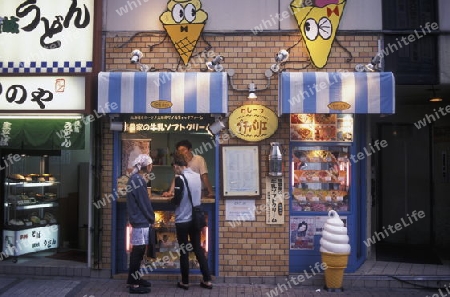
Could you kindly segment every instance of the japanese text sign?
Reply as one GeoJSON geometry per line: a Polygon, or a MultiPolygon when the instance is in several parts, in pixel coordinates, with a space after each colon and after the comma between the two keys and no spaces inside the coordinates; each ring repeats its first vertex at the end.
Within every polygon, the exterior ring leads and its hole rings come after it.
{"type": "Polygon", "coordinates": [[[243,105],[243,106],[236,108],[231,114],[229,118],[229,128],[233,133],[237,137],[244,140],[256,142],[267,138],[274,134],[278,127],[278,119],[275,113],[268,108],[262,105],[243,105]]]}
{"type": "Polygon", "coordinates": [[[200,114],[159,114],[151,115],[145,114],[147,115],[140,115],[124,116],[124,120],[126,124],[126,130],[130,133],[142,132],[161,133],[208,133],[208,127],[214,120],[213,118],[200,114]]]}
{"type": "Polygon", "coordinates": [[[85,77],[67,77],[41,76],[39,77],[0,77],[0,110],[31,111],[56,110],[85,110],[85,77]]]}
{"type": "Polygon", "coordinates": [[[284,194],[284,183],[282,177],[266,177],[266,224],[284,224],[284,198],[283,200],[284,194]]]}
{"type": "Polygon", "coordinates": [[[92,72],[94,0],[62,0],[57,2],[50,0],[21,0],[19,1],[0,1],[0,8],[0,64],[0,73],[75,73],[92,72]]]}

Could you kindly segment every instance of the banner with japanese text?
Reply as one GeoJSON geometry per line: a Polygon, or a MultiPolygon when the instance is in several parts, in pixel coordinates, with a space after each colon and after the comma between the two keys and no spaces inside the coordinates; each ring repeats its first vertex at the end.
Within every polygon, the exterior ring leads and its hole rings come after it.
{"type": "Polygon", "coordinates": [[[85,123],[80,119],[0,119],[0,148],[18,149],[53,150],[73,150],[84,149],[85,145],[85,123]]]}
{"type": "Polygon", "coordinates": [[[92,72],[93,48],[93,38],[94,0],[59,0],[56,5],[56,1],[50,0],[28,1],[22,0],[15,1],[0,1],[0,8],[0,59],[0,73],[79,73],[92,72]]]}

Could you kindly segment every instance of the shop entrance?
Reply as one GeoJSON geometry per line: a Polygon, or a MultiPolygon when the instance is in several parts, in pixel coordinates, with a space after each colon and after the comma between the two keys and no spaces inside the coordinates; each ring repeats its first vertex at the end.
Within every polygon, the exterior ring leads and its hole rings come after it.
{"type": "Polygon", "coordinates": [[[432,196],[431,183],[431,166],[430,129],[426,127],[418,129],[412,124],[379,124],[378,138],[387,142],[388,146],[380,151],[377,169],[378,188],[377,217],[376,231],[372,234],[377,234],[376,239],[377,260],[409,262],[428,253],[432,244],[431,203],[432,196]],[[405,258],[407,251],[418,251],[409,257],[405,258]]]}

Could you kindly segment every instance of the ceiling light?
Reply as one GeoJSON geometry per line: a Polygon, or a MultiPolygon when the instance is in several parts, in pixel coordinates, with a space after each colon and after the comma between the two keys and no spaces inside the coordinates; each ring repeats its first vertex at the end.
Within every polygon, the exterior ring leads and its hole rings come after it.
{"type": "Polygon", "coordinates": [[[436,95],[436,89],[435,91],[433,84],[431,90],[432,92],[432,96],[429,100],[429,102],[440,102],[444,100],[436,95]]]}
{"type": "Polygon", "coordinates": [[[439,102],[443,101],[443,99],[438,97],[433,97],[428,100],[431,102],[439,102]]]}

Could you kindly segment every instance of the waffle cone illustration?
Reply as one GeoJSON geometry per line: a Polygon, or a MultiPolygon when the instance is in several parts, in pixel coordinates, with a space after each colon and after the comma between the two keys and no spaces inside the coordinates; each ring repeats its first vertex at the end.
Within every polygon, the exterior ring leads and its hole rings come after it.
{"type": "Polygon", "coordinates": [[[191,57],[205,25],[208,15],[205,11],[201,9],[202,4],[201,4],[200,0],[169,0],[166,11],[160,15],[160,20],[164,28],[171,40],[185,65],[187,65],[191,57]]]}
{"type": "Polygon", "coordinates": [[[317,68],[322,68],[326,65],[337,30],[346,4],[346,0],[293,0],[291,3],[291,8],[297,21],[302,36],[312,62],[317,68]]]}
{"type": "Polygon", "coordinates": [[[201,33],[205,25],[203,24],[191,24],[183,25],[164,25],[164,28],[171,40],[185,65],[187,65],[191,57],[201,33]]]}

